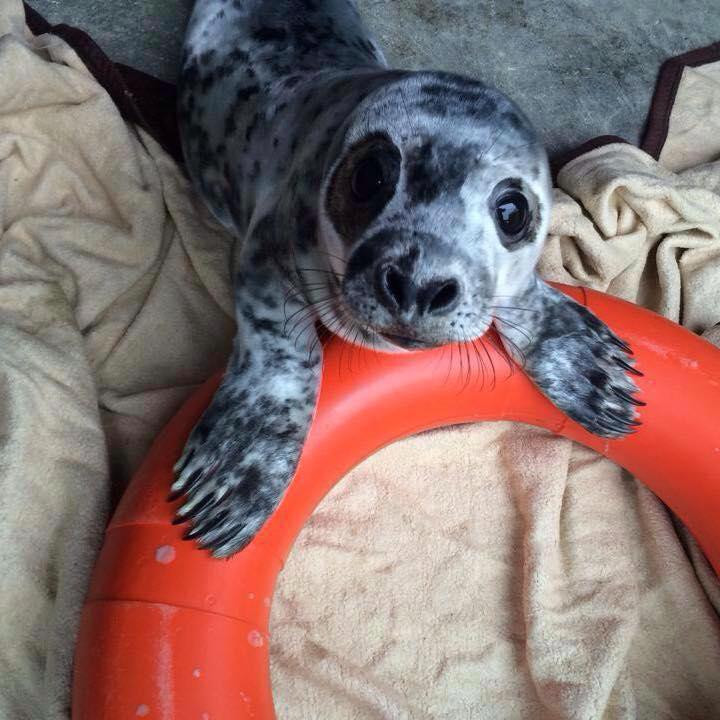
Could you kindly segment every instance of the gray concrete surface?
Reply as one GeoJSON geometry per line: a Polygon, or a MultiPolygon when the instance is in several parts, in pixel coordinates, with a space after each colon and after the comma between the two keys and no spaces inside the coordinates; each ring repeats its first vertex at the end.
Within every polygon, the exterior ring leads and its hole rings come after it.
{"type": "MultiPolygon", "coordinates": [[[[659,68],[664,59],[720,40],[720,0],[359,0],[360,7],[393,63],[400,67],[441,69],[469,74],[499,87],[518,101],[541,131],[551,152],[563,151],[600,134],[615,134],[637,143],[659,68]]],[[[114,60],[124,62],[168,80],[174,80],[183,28],[193,0],[29,0],[51,22],[66,22],[86,29],[114,60]]]]}

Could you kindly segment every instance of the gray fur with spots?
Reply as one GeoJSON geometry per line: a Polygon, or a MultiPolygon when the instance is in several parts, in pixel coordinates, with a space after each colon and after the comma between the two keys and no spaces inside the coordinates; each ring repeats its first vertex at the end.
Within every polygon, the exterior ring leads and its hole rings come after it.
{"type": "Polygon", "coordinates": [[[565,412],[597,434],[615,438],[633,429],[635,387],[626,372],[633,369],[625,345],[589,312],[541,282],[534,273],[550,215],[550,180],[545,150],[522,112],[505,95],[474,80],[445,73],[390,70],[351,0],[197,0],[188,30],[180,86],[179,114],[185,154],[192,179],[216,217],[238,237],[239,247],[233,265],[239,334],[220,389],[189,440],[177,467],[172,496],[185,498],[177,519],[192,523],[188,535],[218,556],[229,556],[248,543],[277,506],[296,467],[315,404],[321,360],[318,327],[382,351],[395,352],[479,338],[494,322],[509,353],[522,360],[531,379],[565,412]],[[501,206],[511,220],[501,220],[501,206]]]}

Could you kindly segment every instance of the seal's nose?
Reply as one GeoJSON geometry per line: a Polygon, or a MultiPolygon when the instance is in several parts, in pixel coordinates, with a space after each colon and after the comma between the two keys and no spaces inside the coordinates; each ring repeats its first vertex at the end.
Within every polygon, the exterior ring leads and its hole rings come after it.
{"type": "Polygon", "coordinates": [[[419,285],[413,277],[413,273],[404,271],[395,263],[387,263],[379,266],[376,271],[376,288],[380,302],[394,315],[421,315],[441,316],[450,312],[458,303],[460,296],[460,282],[454,277],[435,279],[419,285]]]}

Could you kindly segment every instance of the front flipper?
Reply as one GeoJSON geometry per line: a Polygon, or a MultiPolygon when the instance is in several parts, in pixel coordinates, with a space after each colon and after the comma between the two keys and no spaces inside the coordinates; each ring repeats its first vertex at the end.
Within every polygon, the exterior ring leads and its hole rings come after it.
{"type": "Polygon", "coordinates": [[[631,377],[642,375],[634,366],[631,349],[589,310],[546,284],[537,278],[528,292],[510,302],[500,303],[493,313],[506,350],[523,365],[525,371],[543,393],[561,410],[592,433],[604,438],[619,438],[632,432],[639,425],[634,409],[645,404],[633,397],[638,390],[631,377]]]}
{"type": "Polygon", "coordinates": [[[175,467],[176,479],[173,485],[171,498],[184,497],[175,522],[188,521],[192,524],[184,538],[196,539],[201,547],[210,549],[216,557],[226,557],[240,550],[249,543],[278,505],[294,473],[310,424],[316,400],[321,356],[313,326],[294,339],[286,333],[286,314],[298,311],[297,301],[287,302],[287,283],[276,275],[247,273],[250,279],[235,291],[239,330],[232,356],[221,384],[209,407],[191,434],[181,458],[175,467]]]}

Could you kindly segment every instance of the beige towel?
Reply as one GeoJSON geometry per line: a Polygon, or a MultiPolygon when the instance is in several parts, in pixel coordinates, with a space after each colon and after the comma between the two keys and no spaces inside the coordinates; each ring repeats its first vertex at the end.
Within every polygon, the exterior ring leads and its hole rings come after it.
{"type": "Polygon", "coordinates": [[[0,707],[0,720],[67,719],[69,702],[68,688],[75,632],[90,569],[99,544],[112,488],[119,491],[141,459],[152,438],[194,386],[220,366],[229,350],[234,324],[229,282],[230,239],[212,223],[173,162],[148,136],[141,139],[124,124],[110,98],[66,45],[54,37],[31,38],[25,31],[22,3],[18,0],[0,0],[0,389],[0,707]]]}
{"type": "MultiPolygon", "coordinates": [[[[280,718],[709,718],[720,704],[720,632],[712,602],[719,606],[716,582],[699,553],[653,496],[608,462],[581,448],[528,427],[497,423],[426,434],[390,447],[361,466],[326,499],[306,528],[280,580],[272,622],[274,686],[280,718]]],[[[211,221],[177,167],[150,138],[127,127],[110,100],[70,49],[56,38],[29,36],[19,0],[0,0],[0,429],[0,560],[0,720],[67,720],[72,649],[79,608],[111,496],[121,490],[159,429],[196,383],[222,364],[234,332],[228,268],[231,240],[211,221]]],[[[700,332],[718,322],[718,168],[698,157],[678,176],[630,148],[612,146],[580,159],[562,172],[552,236],[542,266],[547,276],[584,282],[644,302],[700,332]]],[[[717,102],[695,103],[717,119],[717,102]]]]}

